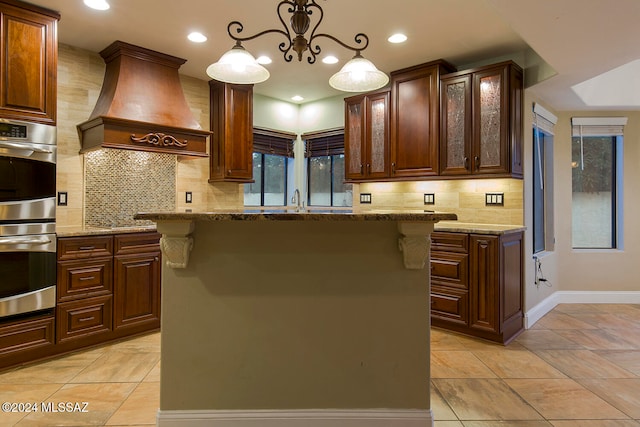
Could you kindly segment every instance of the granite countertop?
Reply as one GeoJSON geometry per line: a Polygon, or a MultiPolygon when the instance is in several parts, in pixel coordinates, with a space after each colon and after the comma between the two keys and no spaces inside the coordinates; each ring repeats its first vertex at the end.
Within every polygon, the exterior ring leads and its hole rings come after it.
{"type": "Polygon", "coordinates": [[[153,232],[157,230],[155,224],[150,226],[134,226],[112,227],[86,227],[80,226],[56,227],[56,235],[59,237],[73,237],[99,235],[109,235],[133,233],[144,232],[153,232]]]}
{"type": "Polygon", "coordinates": [[[499,235],[520,232],[526,230],[526,226],[518,225],[488,224],[474,223],[466,223],[446,221],[435,223],[434,230],[438,231],[468,233],[492,234],[499,235]]]}
{"type": "Polygon", "coordinates": [[[419,210],[383,210],[360,212],[349,209],[325,209],[315,208],[298,211],[294,209],[284,209],[280,208],[270,209],[257,209],[219,210],[204,212],[171,212],[139,213],[134,216],[135,219],[158,221],[169,221],[174,220],[181,221],[223,221],[227,220],[238,221],[428,221],[457,220],[456,214],[419,210]]]}

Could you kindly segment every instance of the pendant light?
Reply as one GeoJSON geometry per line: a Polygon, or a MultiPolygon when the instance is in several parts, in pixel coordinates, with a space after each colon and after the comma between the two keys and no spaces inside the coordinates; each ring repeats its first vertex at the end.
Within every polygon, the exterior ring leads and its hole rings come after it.
{"type": "Polygon", "coordinates": [[[213,79],[229,83],[240,84],[255,84],[265,81],[269,78],[270,74],[268,70],[257,62],[253,56],[242,47],[241,43],[237,42],[235,46],[224,54],[219,61],[210,65],[205,72],[213,79]]]}
{"type": "Polygon", "coordinates": [[[354,57],[344,65],[340,71],[332,76],[329,80],[330,86],[336,89],[347,92],[364,92],[374,90],[385,86],[389,80],[388,76],[384,73],[378,70],[372,62],[364,58],[358,53],[354,57]]]}

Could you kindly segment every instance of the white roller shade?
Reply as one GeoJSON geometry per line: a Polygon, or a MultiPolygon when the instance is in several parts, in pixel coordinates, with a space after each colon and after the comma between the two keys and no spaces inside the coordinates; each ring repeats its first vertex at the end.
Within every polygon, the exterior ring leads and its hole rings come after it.
{"type": "Polygon", "coordinates": [[[576,137],[599,136],[622,136],[624,128],[627,122],[627,117],[572,117],[572,136],[576,137]]]}
{"type": "Polygon", "coordinates": [[[541,130],[545,133],[552,135],[554,135],[554,127],[558,120],[556,116],[538,103],[533,103],[533,124],[536,128],[541,130]]]}

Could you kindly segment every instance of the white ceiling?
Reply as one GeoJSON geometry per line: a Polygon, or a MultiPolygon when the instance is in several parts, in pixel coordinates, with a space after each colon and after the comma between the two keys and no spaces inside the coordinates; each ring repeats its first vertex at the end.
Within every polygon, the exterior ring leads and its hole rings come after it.
{"type": "MultiPolygon", "coordinates": [[[[362,53],[385,73],[442,57],[460,68],[496,58],[512,57],[523,62],[523,52],[531,47],[557,74],[531,87],[552,108],[558,110],[587,109],[640,109],[640,92],[630,96],[629,87],[640,88],[640,72],[636,72],[640,55],[640,0],[316,0],[324,8],[324,19],[317,31],[328,33],[351,45],[357,32],[365,32],[370,38],[370,46],[362,53]],[[589,106],[571,87],[595,78],[587,89],[589,106]],[[402,45],[392,45],[385,40],[394,32],[404,32],[410,39],[402,45]],[[613,78],[596,78],[614,68],[618,74],[613,78]],[[606,95],[606,100],[600,100],[598,93],[606,95]]],[[[245,37],[280,25],[276,12],[277,0],[110,0],[111,9],[103,13],[86,8],[81,0],[27,0],[33,3],[60,12],[59,39],[62,43],[97,52],[118,40],[186,59],[187,63],[180,68],[181,73],[207,80],[205,69],[234,44],[227,33],[227,24],[234,19],[243,22],[245,37]],[[203,45],[186,41],[186,35],[195,29],[209,38],[203,45]]],[[[267,53],[275,61],[267,67],[272,75],[268,81],[255,86],[256,93],[288,101],[292,95],[303,95],[305,102],[340,94],[328,86],[328,79],[354,54],[327,39],[320,39],[321,53],[334,54],[342,61],[336,65],[308,64],[305,59],[287,64],[278,49],[282,36],[271,34],[243,44],[255,57],[267,53]]]]}

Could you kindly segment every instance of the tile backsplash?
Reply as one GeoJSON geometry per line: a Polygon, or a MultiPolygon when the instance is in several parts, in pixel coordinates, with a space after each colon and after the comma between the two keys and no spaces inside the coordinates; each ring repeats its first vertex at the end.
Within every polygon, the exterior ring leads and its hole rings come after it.
{"type": "Polygon", "coordinates": [[[505,179],[482,179],[418,181],[373,183],[354,185],[354,206],[361,210],[390,209],[423,209],[456,213],[460,222],[493,224],[520,225],[524,224],[523,207],[523,181],[519,179],[503,178],[505,179]],[[503,193],[504,205],[494,206],[486,206],[486,193],[503,193]],[[358,205],[357,201],[360,193],[371,194],[371,204],[358,205]],[[434,204],[425,204],[425,194],[433,194],[434,204]]]}
{"type": "Polygon", "coordinates": [[[135,213],[143,211],[174,211],[176,204],[176,155],[137,151],[109,149],[102,149],[85,153],[85,225],[99,227],[119,227],[141,225],[152,225],[151,221],[141,221],[132,219],[135,213]]]}

